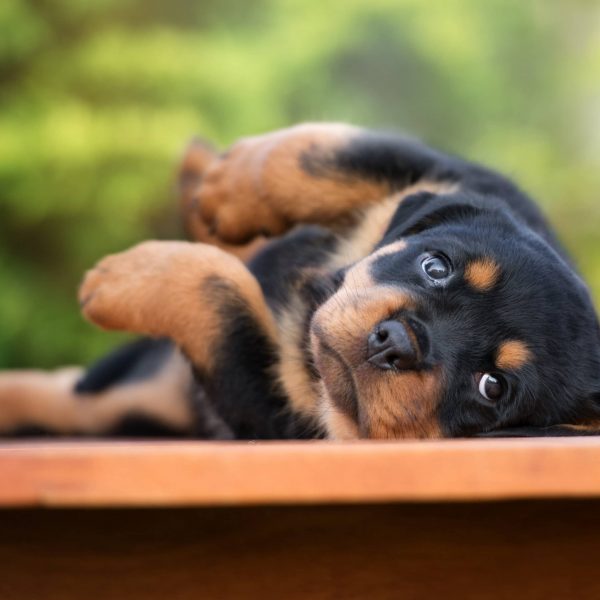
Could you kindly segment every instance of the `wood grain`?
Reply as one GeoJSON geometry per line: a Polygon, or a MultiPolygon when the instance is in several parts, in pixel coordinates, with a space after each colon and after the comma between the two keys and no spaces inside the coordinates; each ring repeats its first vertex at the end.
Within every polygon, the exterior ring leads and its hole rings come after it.
{"type": "Polygon", "coordinates": [[[21,443],[0,445],[0,506],[40,506],[57,507],[80,506],[189,506],[275,504],[485,500],[529,498],[581,498],[600,497],[600,438],[545,438],[536,440],[462,440],[427,442],[370,442],[348,443],[317,442],[269,443],[166,442],[158,443],[21,443]]]}
{"type": "Polygon", "coordinates": [[[600,582],[597,565],[600,550],[599,501],[530,501],[511,503],[397,505],[212,508],[168,510],[32,510],[0,511],[0,597],[4,600],[139,600],[315,599],[374,600],[384,599],[539,600],[595,600],[600,597],[600,582]]]}

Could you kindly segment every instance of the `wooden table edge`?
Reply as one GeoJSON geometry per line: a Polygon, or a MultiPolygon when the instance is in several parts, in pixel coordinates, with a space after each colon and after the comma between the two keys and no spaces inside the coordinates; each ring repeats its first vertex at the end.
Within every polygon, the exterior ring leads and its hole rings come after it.
{"type": "Polygon", "coordinates": [[[472,502],[502,500],[600,497],[600,438],[566,438],[376,442],[93,442],[21,442],[0,444],[0,508],[46,507],[164,507],[407,502],[472,502]]]}

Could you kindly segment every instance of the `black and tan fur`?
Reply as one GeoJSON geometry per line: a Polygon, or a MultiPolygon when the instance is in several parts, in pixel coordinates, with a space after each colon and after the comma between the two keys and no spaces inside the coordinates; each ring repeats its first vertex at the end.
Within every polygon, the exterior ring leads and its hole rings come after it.
{"type": "Polygon", "coordinates": [[[312,437],[353,438],[432,438],[483,435],[557,435],[589,433],[600,414],[600,334],[589,293],[531,200],[510,181],[489,169],[434,151],[412,140],[338,124],[308,124],[240,141],[221,156],[200,142],[190,145],[181,168],[181,204],[193,242],[145,242],[125,252],[105,258],[86,274],[79,295],[84,316],[100,327],[149,336],[107,358],[86,372],[10,373],[0,377],[0,430],[6,433],[29,431],[75,434],[156,434],[259,439],[312,437]]]}

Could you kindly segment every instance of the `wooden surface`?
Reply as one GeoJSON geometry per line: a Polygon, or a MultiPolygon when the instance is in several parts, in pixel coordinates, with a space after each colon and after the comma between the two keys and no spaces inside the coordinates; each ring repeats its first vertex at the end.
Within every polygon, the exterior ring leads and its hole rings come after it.
{"type": "Polygon", "coordinates": [[[374,443],[199,443],[21,443],[0,445],[0,567],[0,600],[79,600],[92,597],[104,600],[281,599],[462,599],[600,599],[600,438],[374,443]]]}
{"type": "Polygon", "coordinates": [[[534,440],[461,440],[437,442],[351,443],[312,442],[274,443],[159,442],[105,443],[20,443],[0,445],[0,506],[97,507],[249,505],[254,504],[353,503],[419,501],[471,501],[528,498],[600,498],[600,438],[546,438],[534,440]]]}
{"type": "Polygon", "coordinates": [[[600,502],[592,501],[538,501],[516,502],[324,506],[119,510],[0,510],[0,599],[5,600],[226,600],[230,599],[317,600],[325,599],[478,600],[597,600],[600,596],[598,560],[600,553],[600,502]]]}

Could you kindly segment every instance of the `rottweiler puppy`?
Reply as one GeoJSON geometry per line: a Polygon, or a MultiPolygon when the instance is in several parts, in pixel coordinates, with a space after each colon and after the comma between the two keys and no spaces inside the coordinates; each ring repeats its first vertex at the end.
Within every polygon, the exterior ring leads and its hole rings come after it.
{"type": "Polygon", "coordinates": [[[324,438],[433,438],[517,435],[574,435],[594,432],[600,413],[600,329],[589,292],[534,203],[513,182],[488,168],[442,153],[407,138],[340,124],[307,124],[240,141],[221,156],[199,141],[187,150],[181,172],[181,205],[195,242],[150,241],[104,259],[86,274],[78,294],[84,317],[104,329],[134,332],[144,336],[86,370],[9,374],[0,378],[0,429],[6,433],[29,431],[75,434],[130,435],[134,433],[241,439],[324,438]]]}

